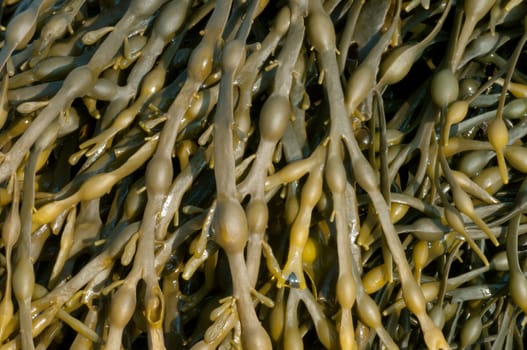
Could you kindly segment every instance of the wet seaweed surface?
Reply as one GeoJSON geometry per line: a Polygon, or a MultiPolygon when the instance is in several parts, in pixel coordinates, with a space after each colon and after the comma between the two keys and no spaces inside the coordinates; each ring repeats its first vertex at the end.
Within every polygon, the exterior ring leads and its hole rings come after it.
{"type": "Polygon", "coordinates": [[[527,217],[527,149],[523,143],[527,134],[527,3],[520,0],[281,0],[3,0],[0,7],[0,349],[248,349],[524,349],[527,318],[527,217]]]}

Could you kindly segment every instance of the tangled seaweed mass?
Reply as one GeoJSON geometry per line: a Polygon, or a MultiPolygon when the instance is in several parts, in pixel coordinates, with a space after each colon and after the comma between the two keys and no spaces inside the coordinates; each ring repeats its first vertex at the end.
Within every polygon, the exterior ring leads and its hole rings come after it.
{"type": "Polygon", "coordinates": [[[273,349],[515,349],[524,349],[527,320],[527,216],[527,71],[527,3],[516,0],[290,0],[3,0],[0,6],[0,169],[0,349],[273,349]]]}

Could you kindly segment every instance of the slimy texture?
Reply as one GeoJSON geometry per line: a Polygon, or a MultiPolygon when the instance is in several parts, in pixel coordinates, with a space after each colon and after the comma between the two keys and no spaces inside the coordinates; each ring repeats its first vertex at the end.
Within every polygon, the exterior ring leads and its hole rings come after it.
{"type": "Polygon", "coordinates": [[[514,0],[287,0],[4,0],[0,6],[0,349],[194,349],[348,349],[509,349],[524,348],[527,305],[527,64],[527,3],[514,0]]]}

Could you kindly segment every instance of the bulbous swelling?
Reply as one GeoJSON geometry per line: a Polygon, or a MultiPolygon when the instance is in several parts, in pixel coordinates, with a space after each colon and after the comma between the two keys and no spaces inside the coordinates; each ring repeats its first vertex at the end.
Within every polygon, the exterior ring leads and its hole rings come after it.
{"type": "Polygon", "coordinates": [[[246,215],[243,209],[239,203],[232,199],[219,199],[216,206],[214,221],[213,225],[215,241],[229,254],[232,253],[238,253],[244,249],[248,236],[248,227],[246,215]]]}
{"type": "Polygon", "coordinates": [[[281,95],[273,95],[267,99],[262,108],[259,121],[259,128],[261,132],[261,139],[272,142],[277,142],[282,136],[288,124],[291,113],[290,104],[287,98],[281,95]]]}
{"type": "Polygon", "coordinates": [[[409,347],[436,349],[463,347],[520,348],[522,330],[517,314],[527,311],[525,212],[527,205],[527,68],[524,57],[527,34],[527,4],[521,1],[471,0],[270,1],[110,0],[0,0],[0,170],[0,264],[0,348],[144,349],[356,349],[409,347]]]}
{"type": "Polygon", "coordinates": [[[431,94],[433,102],[440,108],[447,107],[451,103],[457,99],[459,92],[459,87],[457,79],[449,69],[443,69],[434,75],[431,84],[431,94]]]}

